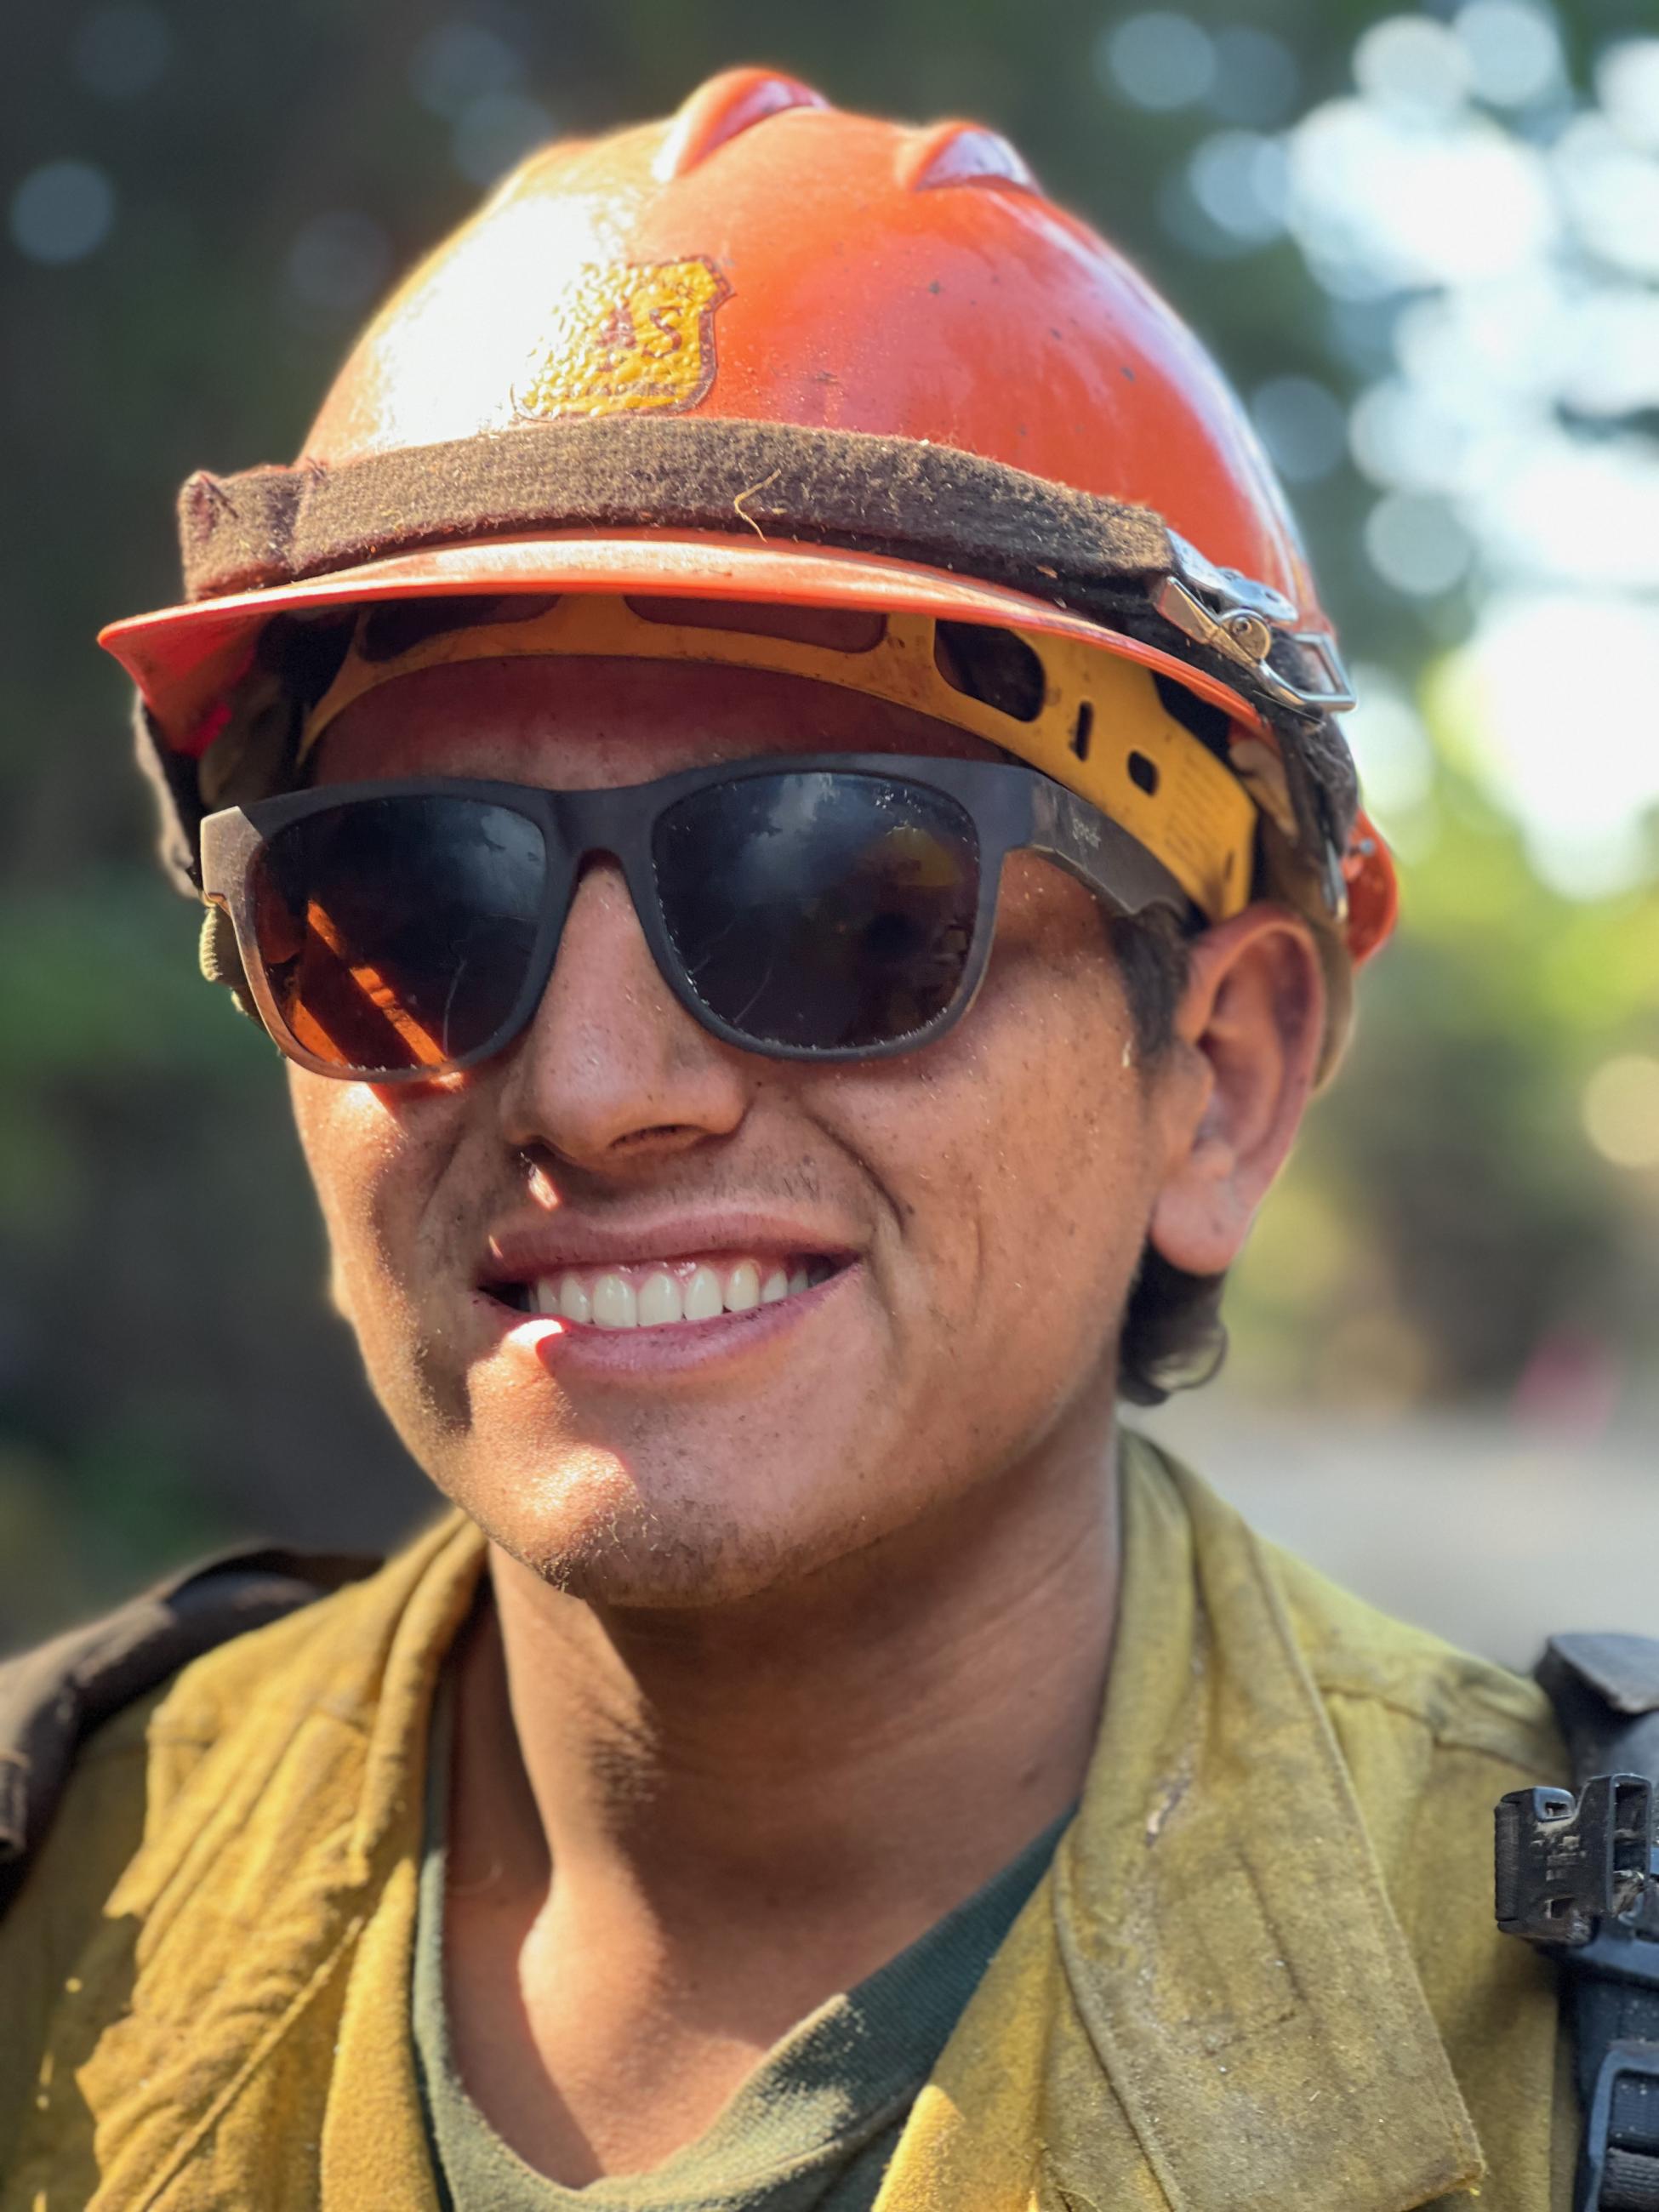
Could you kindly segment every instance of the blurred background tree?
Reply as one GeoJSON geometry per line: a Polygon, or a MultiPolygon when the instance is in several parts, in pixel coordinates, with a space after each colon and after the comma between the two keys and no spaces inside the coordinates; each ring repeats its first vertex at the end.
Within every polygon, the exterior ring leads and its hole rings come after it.
{"type": "Polygon", "coordinates": [[[1649,0],[1468,0],[1409,10],[1376,0],[1192,0],[1179,11],[1054,0],[853,0],[786,11],[773,0],[300,0],[265,11],[196,0],[82,0],[14,15],[0,131],[0,429],[7,474],[0,731],[0,1645],[27,1637],[193,1550],[252,1528],[317,1542],[385,1543],[426,1504],[323,1301],[324,1260],[270,1050],[193,976],[193,919],[152,874],[143,797],[125,762],[122,685],[90,643],[100,622],[174,596],[171,495],[188,470],[289,458],[349,335],[385,285],[532,144],[667,111],[712,70],[750,58],[788,67],[845,104],[918,118],[965,112],[1005,129],[1047,181],[1146,265],[1231,369],[1291,489],[1365,696],[1353,730],[1376,807],[1406,864],[1407,927],[1368,981],[1360,1043],[1259,1231],[1233,1296],[1235,1397],[1399,1415],[1437,1404],[1593,1437],[1648,1414],[1659,1268],[1659,46],[1649,0]]]}

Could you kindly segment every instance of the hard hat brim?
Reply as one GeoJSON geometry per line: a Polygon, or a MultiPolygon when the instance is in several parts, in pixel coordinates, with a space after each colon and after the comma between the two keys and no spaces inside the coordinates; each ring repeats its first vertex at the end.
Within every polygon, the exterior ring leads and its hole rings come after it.
{"type": "Polygon", "coordinates": [[[198,755],[216,734],[216,710],[249,665],[261,630],[271,619],[389,599],[480,592],[605,592],[892,611],[1017,628],[1080,640],[1173,678],[1253,730],[1264,726],[1255,708],[1231,687],[1170,653],[1019,591],[905,561],[822,546],[704,533],[639,532],[478,540],[403,554],[283,585],[178,605],[118,621],[100,631],[98,641],[131,675],[169,748],[198,755]]]}

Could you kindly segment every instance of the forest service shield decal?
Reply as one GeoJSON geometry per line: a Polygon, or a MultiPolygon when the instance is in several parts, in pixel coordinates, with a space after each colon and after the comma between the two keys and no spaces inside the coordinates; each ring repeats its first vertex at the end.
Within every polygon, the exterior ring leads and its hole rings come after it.
{"type": "Polygon", "coordinates": [[[516,413],[536,420],[649,410],[679,411],[696,404],[710,391],[715,374],[714,315],[732,288],[709,260],[699,258],[657,264],[587,265],[562,295],[512,394],[516,413]]]}

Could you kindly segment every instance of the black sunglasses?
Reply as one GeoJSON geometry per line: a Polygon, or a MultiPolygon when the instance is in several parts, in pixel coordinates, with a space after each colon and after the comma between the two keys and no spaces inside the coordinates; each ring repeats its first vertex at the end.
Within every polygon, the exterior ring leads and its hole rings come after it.
{"type": "Polygon", "coordinates": [[[469,1067],[501,1051],[526,1030],[545,990],[582,862],[597,854],[619,863],[655,963],[679,1001],[706,1030],[727,1043],[779,1059],[854,1060],[888,1056],[931,1042],[965,1013],[986,972],[1004,856],[1030,848],[1067,870],[1120,917],[1159,905],[1194,911],[1177,880],[1120,825],[1048,777],[1021,765],[947,758],[836,754],[746,760],[619,788],[560,792],[492,781],[422,779],[311,789],[211,814],[200,830],[205,897],[229,915],[252,997],[266,1029],[286,1056],[320,1075],[385,1082],[427,1079],[469,1067]]]}

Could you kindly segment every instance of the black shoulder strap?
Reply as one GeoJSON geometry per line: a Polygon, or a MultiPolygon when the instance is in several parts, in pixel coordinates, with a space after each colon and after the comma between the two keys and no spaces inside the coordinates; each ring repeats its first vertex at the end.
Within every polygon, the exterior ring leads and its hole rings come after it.
{"type": "Polygon", "coordinates": [[[0,1663],[0,1915],[13,1899],[54,1815],[80,1747],[98,1727],[210,1650],[374,1571],[379,1562],[368,1557],[300,1553],[276,1547],[224,1554],[174,1577],[104,1618],[0,1663]]]}
{"type": "Polygon", "coordinates": [[[1498,1926],[1551,1950],[1562,1966],[1586,2129],[1576,2201],[1577,2212],[1659,2212],[1659,1641],[1625,1635],[1576,1635],[1553,1638],[1536,1672],[1553,1705],[1571,1759],[1576,1791],[1544,1788],[1510,1793],[1496,1808],[1498,1926]]]}

